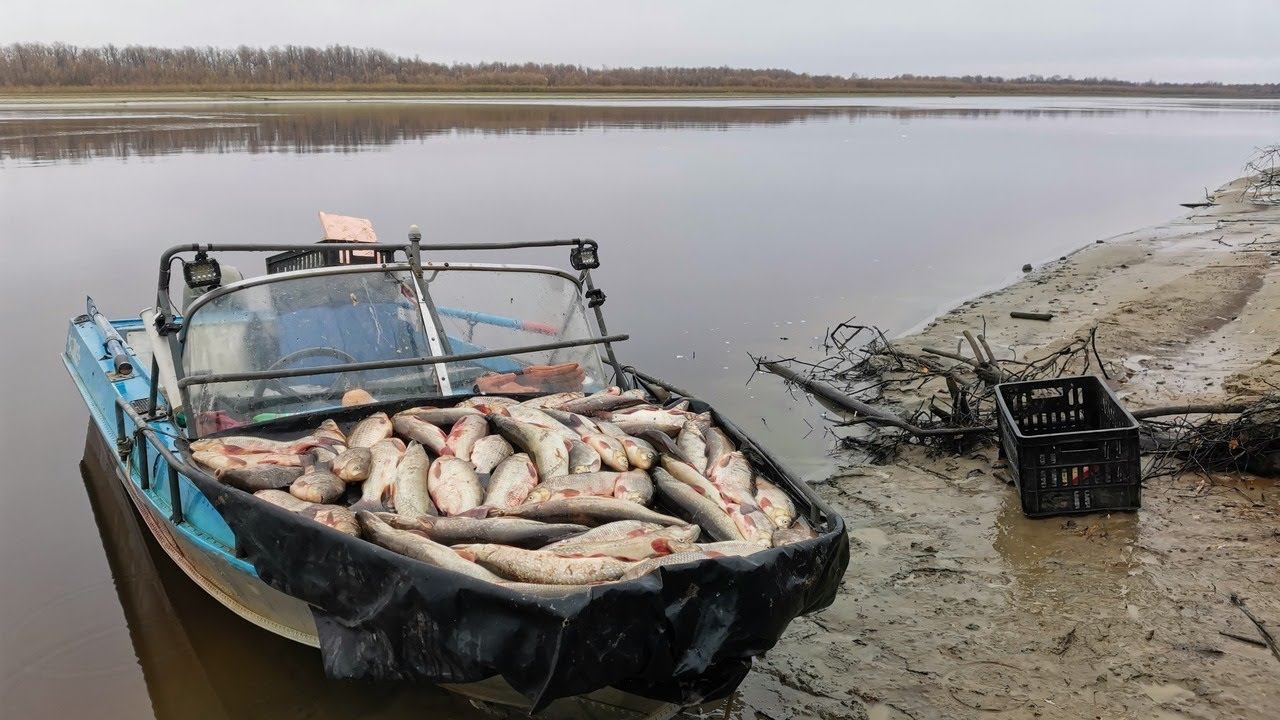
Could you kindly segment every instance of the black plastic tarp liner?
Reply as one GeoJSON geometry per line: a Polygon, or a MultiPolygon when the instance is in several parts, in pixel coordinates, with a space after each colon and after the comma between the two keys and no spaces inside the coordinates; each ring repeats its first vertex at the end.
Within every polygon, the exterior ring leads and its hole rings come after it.
{"type": "MultiPolygon", "coordinates": [[[[556,699],[610,687],[667,702],[690,704],[718,699],[733,691],[748,671],[752,658],[772,648],[793,617],[829,606],[848,562],[847,536],[842,520],[810,490],[780,468],[727,421],[717,419],[765,473],[789,489],[800,514],[808,516],[820,533],[819,537],[742,557],[726,557],[667,567],[631,581],[605,584],[561,597],[532,596],[421,563],[302,518],[200,474],[193,479],[232,527],[240,551],[267,584],[311,604],[318,628],[325,671],[330,677],[463,683],[501,676],[538,709],[556,699]]],[[[314,427],[321,416],[297,416],[254,428],[255,434],[289,436],[314,427]]],[[[364,406],[325,414],[346,427],[378,408],[393,411],[410,403],[364,406]]]]}

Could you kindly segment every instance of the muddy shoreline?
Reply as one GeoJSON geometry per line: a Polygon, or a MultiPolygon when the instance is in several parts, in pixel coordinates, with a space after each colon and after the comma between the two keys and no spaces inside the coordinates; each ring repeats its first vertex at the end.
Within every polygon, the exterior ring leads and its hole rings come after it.
{"type": "MultiPolygon", "coordinates": [[[[742,685],[743,717],[917,718],[1269,718],[1280,708],[1280,663],[1265,649],[1233,637],[1257,638],[1254,627],[1228,598],[1237,593],[1273,631],[1280,626],[1280,489],[1273,480],[1240,474],[1148,480],[1141,511],[1032,520],[1022,516],[1016,491],[993,472],[998,450],[989,444],[961,456],[937,456],[916,447],[888,466],[851,464],[817,488],[849,523],[852,561],[833,607],[796,623],[742,685]]],[[[1198,209],[1164,224],[1096,242],[1034,270],[1014,284],[963,303],[897,342],[904,347],[955,347],[965,329],[983,328],[998,357],[1043,355],[1096,324],[1099,353],[1108,360],[1113,389],[1130,408],[1257,396],[1280,384],[1280,208],[1241,204],[1238,181],[1217,191],[1215,207],[1198,209]],[[1051,322],[1009,319],[1010,310],[1051,312],[1051,322]]],[[[888,398],[910,404],[920,396],[888,398]]]]}

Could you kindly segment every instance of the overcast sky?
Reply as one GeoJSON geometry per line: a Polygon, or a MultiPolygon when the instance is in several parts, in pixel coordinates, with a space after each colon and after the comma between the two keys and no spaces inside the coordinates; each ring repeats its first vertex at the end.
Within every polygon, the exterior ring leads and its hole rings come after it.
{"type": "Polygon", "coordinates": [[[878,75],[900,74],[1099,75],[1135,80],[1280,82],[1280,0],[914,0],[782,2],[778,0],[549,0],[435,2],[426,0],[207,0],[0,0],[0,42],[55,41],[86,45],[105,44],[203,45],[344,44],[368,46],[445,62],[552,60],[596,66],[663,65],[726,65],[744,67],[780,67],[815,73],[878,75]]]}

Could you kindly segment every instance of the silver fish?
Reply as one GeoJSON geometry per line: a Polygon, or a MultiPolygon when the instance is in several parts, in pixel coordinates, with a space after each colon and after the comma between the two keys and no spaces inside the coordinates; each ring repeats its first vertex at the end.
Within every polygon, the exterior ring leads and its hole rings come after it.
{"type": "Polygon", "coordinates": [[[509,581],[500,581],[499,586],[525,596],[553,598],[562,598],[575,593],[589,591],[593,586],[592,584],[570,585],[548,585],[536,583],[528,583],[509,581]]]}
{"type": "Polygon", "coordinates": [[[655,530],[665,526],[659,524],[630,520],[624,520],[609,523],[593,528],[577,536],[558,541],[543,548],[550,551],[561,550],[581,545],[619,539],[629,536],[639,530],[655,530]]]}
{"type": "Polygon", "coordinates": [[[674,552],[678,548],[687,548],[697,537],[701,531],[695,524],[688,526],[670,526],[657,529],[644,529],[636,530],[623,537],[575,544],[558,548],[546,548],[547,552],[552,552],[563,557],[589,557],[602,556],[625,560],[637,561],[674,552]]]}
{"type": "MultiPolygon", "coordinates": [[[[509,403],[477,403],[471,406],[484,415],[488,417],[495,416],[509,416],[508,409],[515,401],[509,403]]],[[[496,400],[500,398],[492,398],[496,400]]]]}
{"type": "Polygon", "coordinates": [[[289,487],[289,492],[294,496],[302,500],[317,504],[328,504],[332,503],[341,497],[345,490],[345,483],[335,475],[328,468],[321,466],[313,466],[295,480],[289,487]]]}
{"type": "Polygon", "coordinates": [[[691,486],[678,480],[662,468],[654,468],[653,478],[658,490],[666,500],[683,511],[713,539],[721,541],[744,541],[744,537],[731,517],[721,506],[691,486]]]}
{"type": "Polygon", "coordinates": [[[817,534],[808,522],[802,517],[797,517],[789,528],[777,530],[773,533],[772,543],[774,547],[777,547],[817,537],[817,534]]]}
{"type": "Polygon", "coordinates": [[[754,505],[730,505],[728,512],[730,517],[739,530],[744,540],[762,544],[766,546],[771,545],[774,527],[772,521],[754,505]]]}
{"type": "Polygon", "coordinates": [[[619,580],[628,580],[640,577],[656,570],[661,567],[697,562],[709,558],[708,554],[695,550],[689,550],[675,553],[642,561],[633,565],[620,576],[619,580]]]}
{"type": "Polygon", "coordinates": [[[487,490],[483,500],[485,506],[502,509],[514,508],[524,503],[538,482],[537,469],[526,453],[517,453],[503,460],[493,471],[490,477],[487,490]]]}
{"type": "Polygon", "coordinates": [[[366,538],[375,543],[392,551],[443,569],[454,571],[474,578],[491,582],[499,582],[500,578],[482,567],[462,557],[459,553],[420,534],[394,528],[372,513],[362,511],[355,514],[366,538]]]}
{"type": "Polygon", "coordinates": [[[297,498],[288,492],[274,489],[265,489],[254,492],[255,496],[265,501],[278,506],[291,512],[301,512],[314,504],[297,498]]]}
{"type": "Polygon", "coordinates": [[[692,466],[700,473],[705,473],[707,469],[707,444],[700,424],[692,420],[687,420],[678,434],[676,442],[681,451],[692,466]]]}
{"type": "Polygon", "coordinates": [[[472,449],[476,441],[488,434],[488,422],[481,416],[477,414],[462,417],[454,424],[448,436],[445,447],[445,452],[465,461],[470,461],[472,449]]]}
{"type": "Polygon", "coordinates": [[[360,537],[360,529],[353,512],[348,508],[336,505],[324,505],[316,504],[299,514],[314,521],[327,526],[342,533],[356,537],[360,537]]]}
{"type": "Polygon", "coordinates": [[[581,440],[596,452],[604,466],[617,471],[627,471],[630,465],[626,451],[621,441],[603,433],[596,432],[581,435],[581,440]]]}
{"type": "Polygon", "coordinates": [[[708,466],[713,466],[724,456],[736,451],[736,446],[724,431],[716,426],[704,431],[704,438],[706,442],[706,454],[708,466]]]}
{"type": "Polygon", "coordinates": [[[346,440],[339,427],[331,420],[325,420],[317,430],[306,436],[293,440],[280,441],[250,436],[228,436],[195,440],[189,446],[191,451],[215,452],[226,455],[238,455],[268,453],[286,455],[300,455],[319,447],[337,447],[345,445],[346,440]]]}
{"type": "Polygon", "coordinates": [[[668,455],[663,455],[661,459],[662,468],[677,480],[687,485],[712,502],[723,511],[727,512],[731,503],[713,482],[698,472],[689,464],[668,455]]]}
{"type": "Polygon", "coordinates": [[[579,435],[540,409],[523,405],[507,406],[508,416],[515,420],[539,426],[547,429],[567,440],[577,440],[579,435]]]}
{"type": "Polygon", "coordinates": [[[357,510],[381,510],[386,507],[393,491],[397,466],[405,449],[404,443],[397,438],[385,438],[375,443],[370,449],[372,459],[369,476],[361,485],[361,499],[351,506],[357,510]]]}
{"type": "Polygon", "coordinates": [[[560,498],[538,503],[526,503],[515,508],[494,511],[501,516],[520,517],[547,522],[565,522],[593,526],[619,520],[636,520],[664,525],[688,525],[684,520],[659,513],[633,502],[610,497],[581,496],[572,498],[560,498]]]}
{"type": "Polygon", "coordinates": [[[580,437],[588,434],[601,432],[599,427],[590,419],[582,415],[544,407],[542,411],[562,425],[568,428],[580,437]]]}
{"type": "Polygon", "coordinates": [[[311,449],[311,454],[315,457],[316,461],[324,464],[331,469],[333,463],[339,455],[332,450],[339,448],[341,452],[345,452],[345,447],[339,446],[335,446],[332,448],[325,448],[319,447],[311,449]]]}
{"type": "Polygon", "coordinates": [[[445,428],[452,428],[461,418],[469,416],[479,416],[483,414],[479,410],[472,407],[459,405],[451,408],[440,408],[428,406],[410,408],[400,412],[398,415],[410,415],[429,423],[445,428]]]}
{"type": "Polygon", "coordinates": [[[288,488],[303,473],[303,469],[299,467],[272,465],[254,465],[250,466],[230,468],[214,473],[218,480],[229,486],[249,492],[270,489],[288,488]]]}
{"type": "Polygon", "coordinates": [[[302,467],[302,459],[300,455],[293,454],[261,453],[238,455],[228,455],[213,451],[193,451],[192,458],[198,463],[218,473],[225,472],[234,468],[244,468],[253,466],[270,465],[292,467],[302,467]]]}
{"type": "Polygon", "coordinates": [[[793,502],[785,491],[757,474],[755,481],[756,492],[755,496],[756,504],[769,518],[777,529],[788,528],[796,518],[796,509],[793,502]]]}
{"type": "Polygon", "coordinates": [[[408,517],[434,516],[439,513],[430,496],[428,489],[428,473],[431,462],[423,446],[415,441],[411,441],[407,447],[396,468],[396,476],[391,497],[391,503],[396,513],[408,517]]]}
{"type": "Polygon", "coordinates": [[[491,518],[453,517],[425,517],[410,519],[391,513],[375,513],[378,517],[397,529],[413,531],[423,534],[433,541],[446,545],[474,543],[511,545],[515,547],[538,548],[554,542],[579,536],[589,528],[573,524],[554,524],[516,518],[495,517],[491,518]]]}
{"type": "Polygon", "coordinates": [[[707,475],[729,502],[741,505],[755,505],[754,471],[742,452],[736,451],[724,456],[707,471],[707,475]]]}
{"type": "Polygon", "coordinates": [[[528,502],[542,502],[555,497],[575,497],[581,495],[604,497],[613,497],[646,505],[652,499],[653,485],[645,471],[634,470],[625,472],[592,472],[567,475],[548,479],[533,489],[528,498],[528,502]]]}
{"type": "Polygon", "coordinates": [[[514,450],[508,441],[500,435],[487,435],[478,439],[472,447],[470,459],[479,474],[483,475],[491,473],[502,461],[514,454],[514,450]]]}
{"type": "Polygon", "coordinates": [[[492,406],[518,404],[518,400],[502,396],[486,395],[479,395],[461,401],[454,406],[460,408],[476,408],[487,405],[492,406]]]}
{"type": "Polygon", "coordinates": [[[332,468],[335,475],[346,483],[362,482],[368,478],[372,465],[372,454],[369,448],[349,448],[337,457],[333,462],[332,468]]]}
{"type": "Polygon", "coordinates": [[[608,421],[600,419],[595,419],[591,421],[602,433],[620,439],[624,438],[629,436],[614,424],[608,421]]]}
{"type": "Polygon", "coordinates": [[[340,427],[333,419],[325,419],[312,434],[313,437],[327,439],[332,442],[321,443],[321,446],[340,452],[340,448],[344,449],[347,445],[347,439],[340,427]]]}
{"type": "Polygon", "coordinates": [[[482,502],[483,492],[477,475],[472,465],[467,461],[452,456],[441,456],[433,462],[428,473],[428,487],[430,495],[436,506],[442,513],[449,515],[457,515],[477,507],[482,502]]]}
{"type": "Polygon", "coordinates": [[[349,509],[339,506],[310,503],[299,499],[287,492],[276,490],[263,490],[254,493],[256,497],[299,515],[349,535],[359,537],[360,531],[354,515],[349,509]]]}
{"type": "Polygon", "coordinates": [[[710,543],[699,543],[692,546],[692,548],[703,552],[712,557],[747,556],[768,548],[752,542],[725,541],[710,543]]]}
{"type": "Polygon", "coordinates": [[[615,410],[644,403],[646,399],[642,390],[630,390],[622,393],[618,387],[612,387],[583,398],[572,400],[561,404],[557,409],[564,411],[587,415],[594,413],[615,410]]]}
{"type": "Polygon", "coordinates": [[[602,458],[590,446],[575,437],[564,441],[568,453],[569,473],[582,473],[599,471],[602,465],[602,458]]]}
{"type": "Polygon", "coordinates": [[[510,418],[498,416],[489,416],[490,421],[499,432],[514,445],[528,452],[533,458],[540,477],[547,478],[567,474],[569,470],[569,462],[568,451],[563,440],[548,429],[527,423],[523,423],[510,418]]]}
{"type": "Polygon", "coordinates": [[[577,585],[614,580],[620,576],[634,563],[607,557],[573,558],[561,557],[553,553],[536,550],[528,550],[493,544],[460,545],[457,550],[464,556],[474,557],[475,562],[506,578],[521,582],[563,585],[577,585]]]}
{"type": "Polygon", "coordinates": [[[646,430],[655,429],[673,437],[679,433],[687,419],[687,413],[678,413],[660,409],[629,409],[628,411],[608,413],[604,419],[613,423],[628,434],[636,435],[646,430]]]}
{"type": "Polygon", "coordinates": [[[658,454],[655,448],[645,440],[624,434],[620,439],[627,456],[629,464],[634,467],[645,470],[651,469],[657,460],[658,454]]]}
{"type": "Polygon", "coordinates": [[[395,432],[401,436],[420,443],[437,455],[445,454],[448,436],[441,428],[420,418],[415,415],[399,413],[392,420],[395,432]]]}
{"type": "Polygon", "coordinates": [[[379,441],[391,437],[393,428],[391,420],[385,412],[377,412],[360,421],[347,438],[347,447],[367,447],[371,448],[379,441]]]}
{"type": "Polygon", "coordinates": [[[519,403],[522,405],[541,409],[554,408],[565,402],[578,399],[584,397],[584,393],[577,391],[572,391],[568,392],[561,392],[533,398],[519,403]]]}

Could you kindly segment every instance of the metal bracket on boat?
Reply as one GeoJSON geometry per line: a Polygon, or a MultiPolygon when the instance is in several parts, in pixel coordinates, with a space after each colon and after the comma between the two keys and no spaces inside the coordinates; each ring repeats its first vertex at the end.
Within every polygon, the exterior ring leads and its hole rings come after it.
{"type": "Polygon", "coordinates": [[[182,325],[173,321],[172,316],[167,313],[157,313],[155,321],[155,326],[156,330],[161,336],[165,336],[177,332],[181,329],[182,325]]]}
{"type": "MultiPolygon", "coordinates": [[[[427,338],[429,347],[433,355],[440,356],[449,354],[451,350],[437,310],[429,292],[421,261],[421,231],[417,225],[410,225],[408,254],[414,280],[420,316],[427,338]]],[[[452,386],[448,373],[448,366],[444,363],[434,364],[435,377],[440,393],[445,396],[452,395],[452,386]]]]}
{"type": "Polygon", "coordinates": [[[126,461],[132,452],[133,444],[133,438],[126,432],[125,417],[125,408],[118,402],[114,409],[116,422],[116,451],[122,461],[126,461]]]}
{"type": "MultiPolygon", "coordinates": [[[[579,285],[587,288],[583,295],[588,302],[588,308],[593,311],[599,331],[602,336],[607,336],[608,332],[601,307],[605,303],[606,297],[603,291],[595,287],[591,276],[590,268],[580,270],[579,285]]],[[[619,386],[624,390],[631,389],[622,366],[618,360],[610,342],[606,341],[603,344],[609,363],[614,368],[614,384],[619,386]]]]}

